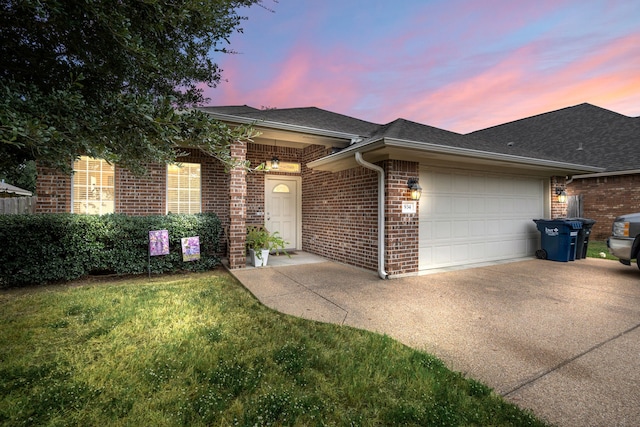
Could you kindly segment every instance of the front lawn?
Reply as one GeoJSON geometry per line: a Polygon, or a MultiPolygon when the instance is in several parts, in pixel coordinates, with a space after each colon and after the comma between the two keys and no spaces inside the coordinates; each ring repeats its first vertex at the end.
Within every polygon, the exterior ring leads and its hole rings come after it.
{"type": "Polygon", "coordinates": [[[281,314],[264,307],[227,273],[222,271],[155,278],[138,278],[0,292],[0,425],[102,426],[313,425],[349,426],[412,425],[442,426],[475,425],[536,426],[544,423],[505,401],[484,385],[447,370],[440,361],[428,354],[408,348],[389,337],[347,327],[318,323],[281,314]]]}

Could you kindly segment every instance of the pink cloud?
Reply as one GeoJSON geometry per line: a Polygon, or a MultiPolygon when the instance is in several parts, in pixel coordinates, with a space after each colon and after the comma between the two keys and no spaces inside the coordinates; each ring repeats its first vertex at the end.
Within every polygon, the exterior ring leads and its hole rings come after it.
{"type": "Polygon", "coordinates": [[[624,114],[639,115],[640,95],[640,74],[636,70],[640,69],[640,35],[634,34],[602,46],[587,58],[570,63],[561,68],[545,74],[537,70],[537,54],[539,46],[533,44],[517,50],[505,60],[490,69],[462,81],[452,82],[412,103],[397,108],[395,113],[406,118],[463,133],[556,109],[587,102],[606,108],[610,105],[629,105],[628,99],[634,99],[635,111],[618,111],[624,114]]]}

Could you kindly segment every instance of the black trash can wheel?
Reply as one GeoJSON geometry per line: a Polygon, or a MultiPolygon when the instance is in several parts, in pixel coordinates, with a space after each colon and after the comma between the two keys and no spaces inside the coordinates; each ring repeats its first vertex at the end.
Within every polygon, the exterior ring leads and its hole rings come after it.
{"type": "Polygon", "coordinates": [[[540,249],[535,252],[535,256],[539,259],[547,259],[547,254],[546,250],[542,249],[540,249]]]}

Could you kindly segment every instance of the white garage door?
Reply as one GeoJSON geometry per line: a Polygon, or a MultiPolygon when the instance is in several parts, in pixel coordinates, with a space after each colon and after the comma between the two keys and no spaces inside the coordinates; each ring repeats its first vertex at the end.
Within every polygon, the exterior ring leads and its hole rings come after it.
{"type": "Polygon", "coordinates": [[[419,204],[419,230],[420,234],[419,265],[420,270],[512,259],[533,255],[539,244],[539,233],[532,219],[544,218],[544,181],[539,179],[479,172],[450,171],[427,169],[420,172],[420,181],[423,191],[419,204]]]}

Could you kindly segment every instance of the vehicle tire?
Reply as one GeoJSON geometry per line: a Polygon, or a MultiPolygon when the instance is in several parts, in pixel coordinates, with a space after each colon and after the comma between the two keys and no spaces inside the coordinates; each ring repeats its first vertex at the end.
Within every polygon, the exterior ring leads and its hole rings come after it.
{"type": "Polygon", "coordinates": [[[636,260],[638,268],[640,269],[640,254],[636,260]]]}
{"type": "Polygon", "coordinates": [[[540,249],[535,252],[535,256],[539,259],[547,259],[547,254],[546,250],[542,249],[540,249]]]}

